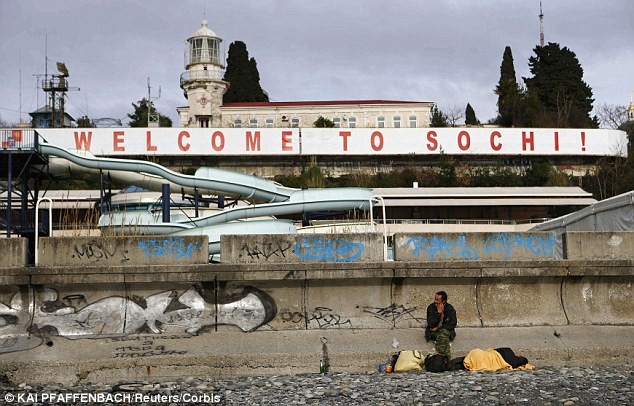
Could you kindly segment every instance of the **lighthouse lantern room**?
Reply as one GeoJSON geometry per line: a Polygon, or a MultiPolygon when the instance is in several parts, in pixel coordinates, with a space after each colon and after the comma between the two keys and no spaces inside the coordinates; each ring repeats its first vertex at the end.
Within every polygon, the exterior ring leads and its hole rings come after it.
{"type": "Polygon", "coordinates": [[[180,84],[188,101],[188,107],[178,107],[181,126],[188,127],[221,127],[221,113],[220,108],[223,96],[227,89],[228,83],[222,80],[224,69],[224,53],[221,48],[222,39],[215,34],[207,25],[207,20],[203,20],[201,26],[187,41],[185,53],[185,72],[181,75],[180,84]]]}

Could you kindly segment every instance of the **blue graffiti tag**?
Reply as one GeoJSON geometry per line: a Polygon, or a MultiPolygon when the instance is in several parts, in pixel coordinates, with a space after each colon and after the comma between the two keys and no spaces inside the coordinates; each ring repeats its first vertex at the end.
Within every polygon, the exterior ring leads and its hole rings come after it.
{"type": "Polygon", "coordinates": [[[507,259],[511,251],[515,249],[524,249],[527,253],[531,253],[535,255],[547,257],[553,257],[555,253],[555,235],[551,234],[544,238],[542,236],[528,233],[524,234],[519,234],[500,233],[491,235],[485,239],[483,247],[484,252],[488,253],[492,252],[497,253],[504,252],[504,259],[507,259]]]}
{"type": "Polygon", "coordinates": [[[294,253],[299,257],[306,260],[319,260],[331,262],[352,262],[357,260],[361,255],[364,249],[364,243],[359,243],[351,242],[343,238],[338,238],[333,240],[329,239],[324,239],[320,236],[316,237],[306,237],[301,239],[301,243],[294,244],[294,253]]]}
{"type": "Polygon", "coordinates": [[[455,242],[450,238],[446,237],[440,238],[434,235],[431,239],[423,236],[415,236],[410,238],[407,243],[414,246],[413,255],[422,256],[422,251],[427,252],[429,260],[433,260],[438,253],[444,258],[451,256],[460,256],[468,260],[475,260],[479,258],[477,251],[466,244],[466,235],[457,236],[455,242]]]}
{"type": "Polygon", "coordinates": [[[155,256],[160,257],[174,256],[178,259],[187,257],[191,259],[196,251],[202,251],[203,248],[198,240],[186,244],[184,237],[169,237],[171,238],[159,239],[148,239],[139,241],[138,245],[145,253],[149,257],[155,256]]]}

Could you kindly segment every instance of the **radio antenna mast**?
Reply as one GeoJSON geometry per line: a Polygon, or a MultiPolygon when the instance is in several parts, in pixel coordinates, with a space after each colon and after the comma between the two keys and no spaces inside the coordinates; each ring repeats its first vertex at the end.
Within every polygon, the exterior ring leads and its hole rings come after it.
{"type": "Polygon", "coordinates": [[[149,76],[147,80],[148,86],[148,99],[147,103],[148,107],[148,127],[160,127],[160,116],[157,110],[152,111],[153,102],[161,97],[161,87],[159,87],[158,92],[158,96],[153,98],[151,96],[151,92],[150,79],[149,76]]]}
{"type": "Polygon", "coordinates": [[[540,22],[540,46],[543,47],[544,45],[544,33],[543,18],[544,16],[542,10],[542,3],[540,0],[540,12],[539,16],[540,22]]]}

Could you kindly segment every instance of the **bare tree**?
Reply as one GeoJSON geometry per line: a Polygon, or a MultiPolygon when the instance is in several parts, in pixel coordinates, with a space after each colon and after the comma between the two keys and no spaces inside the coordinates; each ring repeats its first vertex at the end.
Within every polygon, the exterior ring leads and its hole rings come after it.
{"type": "Polygon", "coordinates": [[[454,127],[461,121],[465,118],[465,110],[461,106],[454,105],[446,110],[444,110],[449,126],[454,127]]]}
{"type": "Polygon", "coordinates": [[[624,123],[628,120],[627,111],[627,107],[623,105],[622,106],[616,105],[609,105],[604,103],[596,107],[596,114],[600,122],[602,128],[618,128],[624,123]]]}

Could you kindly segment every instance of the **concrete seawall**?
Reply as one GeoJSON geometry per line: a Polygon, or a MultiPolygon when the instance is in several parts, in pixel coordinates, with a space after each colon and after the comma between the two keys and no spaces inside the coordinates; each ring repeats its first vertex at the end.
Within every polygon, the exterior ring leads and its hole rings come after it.
{"type": "Polygon", "coordinates": [[[9,268],[25,266],[28,262],[28,256],[29,252],[28,247],[28,240],[25,238],[4,238],[0,240],[0,268],[9,268]]]}
{"type": "MultiPolygon", "coordinates": [[[[67,263],[34,267],[5,267],[0,270],[0,372],[17,381],[28,378],[46,380],[112,379],[126,373],[138,379],[149,373],[166,378],[194,365],[211,374],[308,372],[308,365],[318,364],[320,354],[302,347],[301,342],[325,337],[347,343],[333,361],[339,370],[366,370],[391,350],[388,346],[374,347],[377,337],[394,336],[409,345],[426,348],[421,332],[426,322],[426,309],[436,291],[445,290],[458,311],[459,327],[454,350],[492,342],[524,350],[526,355],[546,364],[634,362],[634,302],[633,298],[634,258],[615,259],[616,254],[597,253],[605,259],[556,260],[522,248],[502,249],[495,253],[503,259],[482,259],[485,239],[466,240],[459,250],[444,252],[449,257],[468,246],[477,251],[478,259],[440,260],[439,252],[431,260],[414,255],[413,260],[375,261],[360,256],[353,262],[323,261],[292,261],[276,255],[261,256],[260,262],[245,254],[242,245],[264,247],[268,240],[245,235],[235,252],[242,255],[234,264],[171,263],[148,266],[144,259],[131,266],[131,261],[93,262],[80,266],[67,263]],[[47,368],[47,359],[69,372],[47,377],[37,369],[47,368]],[[245,343],[254,341],[249,351],[260,355],[257,360],[245,360],[245,343]],[[79,349],[89,344],[98,360],[79,349]],[[285,349],[298,352],[281,362],[285,349]],[[515,250],[528,257],[510,260],[515,250]],[[235,353],[218,352],[235,347],[235,353]],[[220,345],[228,340],[236,345],[220,345]],[[223,370],[218,365],[232,366],[223,370]]],[[[587,240],[576,234],[577,244],[568,244],[569,250],[581,246],[586,257],[590,246],[602,247],[615,238],[624,238],[618,245],[625,247],[630,235],[610,233],[587,240]]],[[[324,239],[316,252],[333,253],[324,239]]],[[[355,243],[376,244],[376,235],[355,243]]],[[[302,242],[283,235],[284,244],[302,242]]],[[[411,254],[417,247],[404,243],[404,249],[411,254]]],[[[339,251],[345,259],[352,251],[339,251]]]]}

